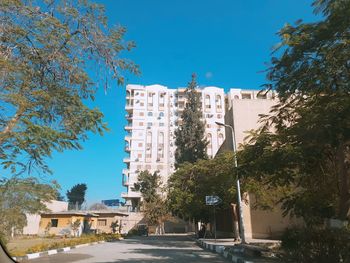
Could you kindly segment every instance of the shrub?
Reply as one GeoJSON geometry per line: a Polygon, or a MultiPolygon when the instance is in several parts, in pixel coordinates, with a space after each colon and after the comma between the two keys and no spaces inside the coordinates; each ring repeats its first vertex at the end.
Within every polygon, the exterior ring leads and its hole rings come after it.
{"type": "Polygon", "coordinates": [[[344,228],[338,229],[318,229],[304,228],[302,229],[292,229],[285,232],[282,238],[283,258],[285,262],[306,263],[346,263],[350,262],[350,231],[344,228]]]}

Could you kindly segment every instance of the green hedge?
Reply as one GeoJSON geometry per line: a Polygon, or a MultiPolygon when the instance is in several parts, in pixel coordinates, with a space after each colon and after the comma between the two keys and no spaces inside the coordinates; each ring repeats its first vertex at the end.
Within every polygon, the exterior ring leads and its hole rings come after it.
{"type": "Polygon", "coordinates": [[[344,228],[340,229],[309,229],[305,228],[303,229],[293,229],[286,231],[282,238],[283,258],[284,262],[303,263],[350,263],[350,231],[344,228]]]}

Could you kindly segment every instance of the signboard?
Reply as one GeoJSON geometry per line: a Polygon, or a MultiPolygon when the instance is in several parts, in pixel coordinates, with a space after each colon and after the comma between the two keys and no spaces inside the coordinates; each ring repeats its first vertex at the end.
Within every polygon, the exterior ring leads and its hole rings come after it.
{"type": "Polygon", "coordinates": [[[102,203],[107,206],[118,206],[122,205],[122,204],[119,199],[112,199],[108,200],[102,200],[102,203]]]}
{"type": "Polygon", "coordinates": [[[206,205],[215,205],[219,204],[222,200],[217,196],[206,196],[206,205]]]}

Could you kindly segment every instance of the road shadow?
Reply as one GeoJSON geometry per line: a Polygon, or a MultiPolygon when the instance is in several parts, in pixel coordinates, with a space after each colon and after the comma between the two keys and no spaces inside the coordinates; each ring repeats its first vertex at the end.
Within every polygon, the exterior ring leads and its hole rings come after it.
{"type": "Polygon", "coordinates": [[[122,241],[129,244],[139,244],[155,246],[164,247],[186,248],[187,248],[192,245],[194,245],[194,241],[189,238],[188,236],[184,235],[165,235],[159,236],[151,235],[153,236],[143,237],[137,236],[128,238],[122,241]]]}

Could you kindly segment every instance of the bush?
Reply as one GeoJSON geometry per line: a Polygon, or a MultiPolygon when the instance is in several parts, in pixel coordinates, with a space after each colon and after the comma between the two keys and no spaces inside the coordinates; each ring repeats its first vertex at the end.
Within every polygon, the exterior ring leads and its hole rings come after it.
{"type": "Polygon", "coordinates": [[[315,229],[306,228],[302,229],[295,229],[287,230],[283,236],[282,239],[283,258],[285,262],[306,263],[346,263],[350,262],[350,231],[344,228],[340,229],[315,229]]]}

